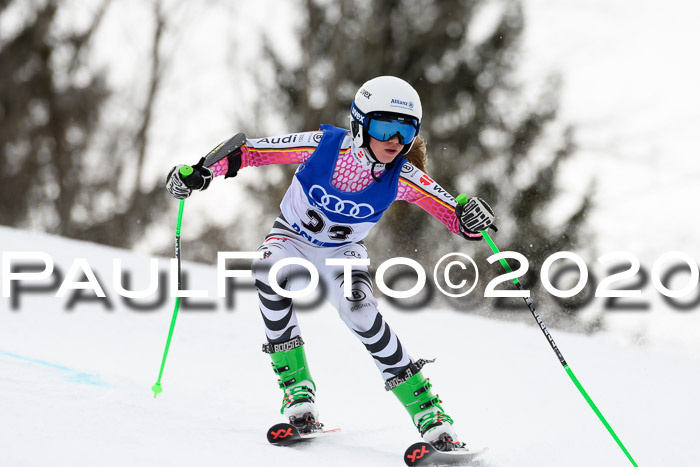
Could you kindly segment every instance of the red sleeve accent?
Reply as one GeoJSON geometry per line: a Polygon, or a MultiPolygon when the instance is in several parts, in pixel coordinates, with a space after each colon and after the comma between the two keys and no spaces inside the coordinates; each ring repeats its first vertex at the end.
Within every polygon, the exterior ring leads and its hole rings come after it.
{"type": "Polygon", "coordinates": [[[404,178],[400,178],[397,199],[407,201],[416,204],[444,224],[452,233],[459,234],[459,223],[454,210],[454,205],[445,200],[438,198],[410,180],[404,178]]]}

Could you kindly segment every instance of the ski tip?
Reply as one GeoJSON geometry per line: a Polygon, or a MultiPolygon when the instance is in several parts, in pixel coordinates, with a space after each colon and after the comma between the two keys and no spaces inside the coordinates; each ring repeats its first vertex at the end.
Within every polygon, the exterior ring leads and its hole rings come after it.
{"type": "Polygon", "coordinates": [[[267,440],[272,444],[280,445],[281,444],[285,444],[293,440],[300,438],[301,436],[296,428],[290,424],[286,423],[280,423],[271,427],[267,432],[267,440]]]}
{"type": "Polygon", "coordinates": [[[426,442],[418,442],[411,445],[404,453],[404,461],[407,465],[412,467],[426,465],[470,465],[477,458],[488,451],[488,447],[474,450],[468,449],[462,449],[450,451],[440,451],[430,444],[426,442]]]}
{"type": "Polygon", "coordinates": [[[435,452],[435,448],[427,442],[418,442],[413,444],[405,451],[404,458],[406,465],[413,466],[424,464],[431,456],[435,452]]]}

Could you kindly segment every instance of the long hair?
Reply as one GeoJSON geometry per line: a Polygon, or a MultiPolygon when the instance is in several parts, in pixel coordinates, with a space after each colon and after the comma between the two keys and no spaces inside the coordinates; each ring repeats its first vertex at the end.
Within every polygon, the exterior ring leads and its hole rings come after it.
{"type": "Polygon", "coordinates": [[[425,140],[419,134],[415,139],[412,147],[408,153],[403,156],[414,166],[422,171],[427,173],[426,168],[427,160],[428,160],[425,140]]]}

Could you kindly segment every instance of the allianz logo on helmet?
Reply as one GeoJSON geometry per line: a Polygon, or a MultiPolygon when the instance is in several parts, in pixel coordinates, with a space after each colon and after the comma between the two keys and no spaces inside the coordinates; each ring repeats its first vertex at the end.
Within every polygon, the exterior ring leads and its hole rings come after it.
{"type": "Polygon", "coordinates": [[[330,212],[358,219],[363,219],[371,216],[375,214],[374,208],[370,205],[366,203],[356,203],[350,200],[346,200],[334,195],[329,195],[321,185],[313,185],[309,191],[309,195],[315,203],[317,207],[324,209],[330,212]]]}
{"type": "Polygon", "coordinates": [[[415,104],[411,101],[405,101],[397,99],[392,99],[391,102],[392,105],[396,105],[406,107],[412,109],[413,109],[414,105],[415,104]]]}

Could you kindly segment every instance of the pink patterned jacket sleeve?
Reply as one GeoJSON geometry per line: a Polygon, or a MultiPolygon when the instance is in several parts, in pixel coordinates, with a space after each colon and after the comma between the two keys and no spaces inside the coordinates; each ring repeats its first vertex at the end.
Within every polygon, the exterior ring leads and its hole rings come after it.
{"type": "MultiPolygon", "coordinates": [[[[241,147],[241,168],[278,164],[300,164],[306,161],[315,150],[322,135],[321,131],[295,133],[286,135],[253,139],[247,139],[246,144],[241,147]]],[[[224,158],[210,167],[213,171],[214,177],[225,175],[228,170],[228,159],[224,158]]]]}
{"type": "MultiPolygon", "coordinates": [[[[459,222],[455,214],[456,201],[450,194],[424,172],[407,162],[403,166],[398,188],[397,200],[403,200],[416,204],[444,224],[452,233],[459,234],[459,222]]],[[[480,233],[479,235],[475,237],[481,237],[480,233]]]]}

